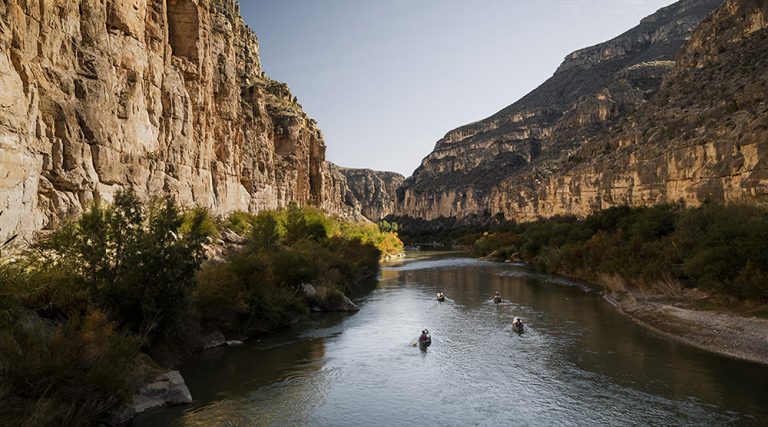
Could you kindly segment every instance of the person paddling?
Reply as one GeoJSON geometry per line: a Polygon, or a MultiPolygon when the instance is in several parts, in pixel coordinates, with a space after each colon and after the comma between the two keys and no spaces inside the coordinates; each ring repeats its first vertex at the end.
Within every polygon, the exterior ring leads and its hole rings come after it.
{"type": "Polygon", "coordinates": [[[520,333],[522,333],[524,329],[524,325],[522,321],[519,317],[515,317],[512,323],[512,327],[513,331],[520,333]]]}
{"type": "Polygon", "coordinates": [[[421,334],[418,341],[421,348],[424,349],[429,346],[431,345],[431,337],[428,330],[424,329],[421,334]]]}

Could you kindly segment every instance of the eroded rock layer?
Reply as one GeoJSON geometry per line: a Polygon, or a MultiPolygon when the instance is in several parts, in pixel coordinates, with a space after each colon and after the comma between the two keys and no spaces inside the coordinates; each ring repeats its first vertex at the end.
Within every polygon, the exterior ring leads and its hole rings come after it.
{"type": "Polygon", "coordinates": [[[109,201],[120,188],[133,187],[143,197],[173,193],[182,204],[207,206],[217,213],[280,207],[292,201],[319,206],[333,214],[360,217],[359,211],[344,203],[343,177],[326,164],[324,141],[315,121],[306,116],[286,85],[267,78],[260,69],[258,41],[240,17],[238,3],[233,0],[5,0],[0,3],[0,237],[18,233],[28,237],[33,231],[53,226],[60,218],[78,212],[95,199],[109,201]]]}
{"type": "Polygon", "coordinates": [[[340,168],[340,172],[345,176],[350,194],[349,199],[355,203],[359,204],[362,214],[372,221],[377,222],[394,212],[396,201],[397,190],[406,178],[395,172],[386,172],[363,169],[340,168]]]}
{"type": "Polygon", "coordinates": [[[768,67],[765,1],[746,0],[682,0],[643,20],[639,26],[611,41],[570,54],[552,78],[518,102],[487,119],[449,132],[398,192],[397,215],[433,220],[442,217],[476,219],[499,218],[522,221],[562,214],[585,215],[593,211],[622,204],[645,205],[682,200],[691,205],[709,201],[767,200],[768,181],[765,166],[767,145],[766,74],[768,67]]]}

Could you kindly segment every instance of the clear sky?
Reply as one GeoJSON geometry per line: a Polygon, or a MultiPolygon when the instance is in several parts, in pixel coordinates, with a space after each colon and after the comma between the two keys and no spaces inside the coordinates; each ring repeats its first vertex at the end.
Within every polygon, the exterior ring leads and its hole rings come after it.
{"type": "Polygon", "coordinates": [[[262,64],[269,77],[288,83],[307,113],[316,119],[325,136],[328,160],[343,166],[397,171],[408,177],[444,134],[454,128],[489,116],[520,98],[550,77],[566,55],[575,50],[609,40],[636,25],[644,17],[673,2],[669,0],[241,0],[241,13],[260,39],[262,64]]]}

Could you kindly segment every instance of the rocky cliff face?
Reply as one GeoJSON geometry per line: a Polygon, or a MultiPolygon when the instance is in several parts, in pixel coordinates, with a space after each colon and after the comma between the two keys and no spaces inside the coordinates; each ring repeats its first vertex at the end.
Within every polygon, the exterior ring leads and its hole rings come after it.
{"type": "Polygon", "coordinates": [[[315,122],[304,113],[286,85],[271,80],[261,72],[258,41],[242,20],[236,0],[5,0],[0,3],[0,238],[16,232],[28,237],[32,231],[53,226],[61,217],[78,212],[95,199],[110,201],[119,189],[132,186],[142,197],[173,193],[181,203],[203,205],[220,214],[237,209],[254,211],[282,206],[291,201],[320,206],[332,213],[359,217],[359,210],[342,202],[347,189],[340,188],[344,178],[325,163],[325,144],[315,122]]]}
{"type": "Polygon", "coordinates": [[[487,119],[449,132],[399,190],[396,214],[430,220],[442,217],[475,218],[503,217],[508,220],[528,220],[560,214],[583,214],[619,204],[647,204],[683,200],[693,204],[708,200],[734,200],[748,197],[763,197],[764,185],[756,173],[765,144],[748,144],[743,138],[754,138],[764,116],[757,100],[748,107],[743,98],[751,94],[765,98],[760,46],[761,1],[730,1],[700,27],[700,23],[724,2],[720,0],[682,0],[643,20],[639,26],[610,41],[569,55],[550,80],[519,101],[487,119]],[[676,63],[681,48],[693,36],[676,63]]]}
{"type": "Polygon", "coordinates": [[[346,179],[349,192],[349,200],[353,201],[347,204],[358,204],[363,215],[372,221],[377,222],[394,212],[395,207],[397,190],[406,178],[401,175],[393,172],[384,172],[367,169],[355,169],[341,168],[340,172],[346,179]]]}
{"type": "Polygon", "coordinates": [[[550,168],[538,165],[502,182],[495,192],[506,216],[526,218],[566,213],[584,214],[620,204],[645,205],[683,201],[689,206],[706,202],[768,202],[768,54],[768,3],[758,0],[729,0],[698,28],[680,54],[657,94],[621,120],[619,124],[586,141],[577,151],[558,157],[550,168]]]}

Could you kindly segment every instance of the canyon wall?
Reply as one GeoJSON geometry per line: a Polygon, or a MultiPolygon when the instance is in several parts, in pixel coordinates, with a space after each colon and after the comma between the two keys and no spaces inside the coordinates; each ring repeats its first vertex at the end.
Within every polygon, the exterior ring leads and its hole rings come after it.
{"type": "Polygon", "coordinates": [[[366,169],[357,169],[341,168],[339,172],[344,175],[352,198],[359,203],[362,214],[372,221],[376,222],[393,213],[395,209],[397,190],[406,178],[401,175],[393,172],[385,172],[366,169]]]}
{"type": "Polygon", "coordinates": [[[608,42],[570,54],[551,79],[513,105],[484,120],[450,131],[398,191],[396,215],[431,220],[449,217],[474,221],[493,219],[524,221],[561,214],[585,215],[596,210],[623,204],[640,205],[682,201],[692,205],[708,201],[764,201],[768,199],[766,173],[766,72],[768,68],[764,2],[752,0],[682,0],[643,20],[639,26],[608,42]]]}
{"type": "Polygon", "coordinates": [[[0,237],[16,234],[29,238],[34,231],[53,227],[62,218],[77,213],[94,200],[110,201],[118,190],[132,186],[142,198],[171,193],[184,205],[202,205],[220,215],[233,210],[255,211],[283,206],[291,201],[318,206],[333,214],[361,220],[360,208],[345,203],[345,177],[325,161],[325,144],[315,121],[306,115],[286,85],[269,79],[261,70],[258,40],[242,20],[236,0],[2,0],[0,4],[0,237]]]}
{"type": "Polygon", "coordinates": [[[535,166],[500,183],[494,194],[506,216],[532,219],[543,215],[568,214],[585,215],[593,211],[623,204],[638,206],[681,202],[688,206],[695,206],[705,202],[729,203],[742,202],[764,204],[768,199],[768,49],[768,3],[758,0],[730,0],[697,29],[691,40],[682,50],[659,90],[650,100],[622,119],[618,125],[586,140],[578,150],[559,157],[551,168],[535,166]]]}

